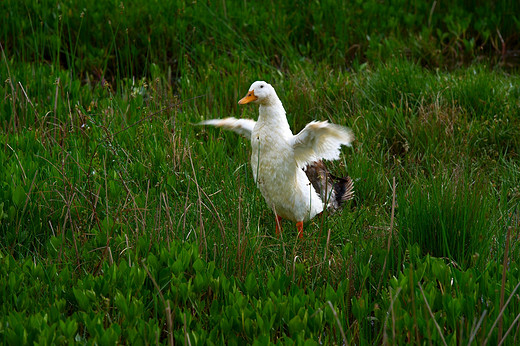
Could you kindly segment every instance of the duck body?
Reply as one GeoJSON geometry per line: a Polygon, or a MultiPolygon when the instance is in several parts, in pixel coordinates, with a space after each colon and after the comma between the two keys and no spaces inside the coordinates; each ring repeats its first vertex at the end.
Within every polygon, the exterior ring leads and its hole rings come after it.
{"type": "Polygon", "coordinates": [[[259,105],[259,117],[251,135],[252,152],[251,157],[251,166],[256,183],[267,203],[273,210],[276,215],[294,222],[307,221],[313,218],[317,214],[323,211],[323,202],[313,187],[304,171],[298,167],[290,141],[294,137],[287,121],[284,109],[281,103],[270,105],[259,105]]]}
{"type": "Polygon", "coordinates": [[[266,82],[258,81],[252,84],[247,95],[238,104],[253,103],[259,104],[259,120],[229,118],[205,120],[199,124],[212,125],[232,130],[251,140],[251,165],[255,181],[264,198],[277,217],[277,231],[278,233],[280,217],[297,223],[300,237],[302,237],[303,222],[311,219],[326,208],[330,210],[339,209],[344,201],[353,197],[353,184],[351,178],[337,178],[329,174],[321,159],[333,160],[338,159],[341,145],[350,145],[354,138],[350,130],[342,126],[331,124],[326,121],[309,123],[298,135],[293,135],[287,120],[285,110],[273,87],[266,82]]]}

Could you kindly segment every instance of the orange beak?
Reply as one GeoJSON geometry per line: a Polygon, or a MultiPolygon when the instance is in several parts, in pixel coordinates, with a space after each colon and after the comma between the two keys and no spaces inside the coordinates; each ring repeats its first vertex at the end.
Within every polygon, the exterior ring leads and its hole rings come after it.
{"type": "Polygon", "coordinates": [[[238,101],[238,104],[245,104],[249,103],[258,99],[258,97],[254,95],[254,90],[248,92],[248,94],[244,97],[238,101]]]}

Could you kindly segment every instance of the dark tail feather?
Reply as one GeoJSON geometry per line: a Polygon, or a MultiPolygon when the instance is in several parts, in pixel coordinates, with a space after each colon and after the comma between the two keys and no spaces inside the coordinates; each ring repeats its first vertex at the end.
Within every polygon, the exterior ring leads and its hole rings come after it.
{"type": "Polygon", "coordinates": [[[317,161],[307,166],[304,170],[309,180],[312,184],[315,190],[324,202],[326,201],[327,207],[330,212],[341,208],[345,201],[353,199],[354,195],[354,185],[352,179],[349,177],[342,178],[336,177],[329,173],[322,161],[317,161]]]}
{"type": "Polygon", "coordinates": [[[334,177],[336,181],[334,183],[334,197],[336,201],[337,207],[341,207],[343,203],[354,198],[354,184],[352,178],[348,177],[342,178],[338,178],[334,177]]]}

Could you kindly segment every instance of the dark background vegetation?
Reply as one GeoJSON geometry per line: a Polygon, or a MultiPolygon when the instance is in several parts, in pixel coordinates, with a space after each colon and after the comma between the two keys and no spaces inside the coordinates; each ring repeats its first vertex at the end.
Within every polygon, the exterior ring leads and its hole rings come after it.
{"type": "MultiPolygon", "coordinates": [[[[188,65],[202,71],[221,62],[235,63],[239,61],[246,66],[262,65],[283,70],[285,64],[296,59],[307,59],[340,68],[350,69],[353,65],[387,59],[391,57],[407,58],[425,67],[451,69],[483,60],[493,65],[517,66],[520,61],[518,18],[520,6],[517,1],[415,1],[408,0],[386,1],[290,1],[281,3],[270,1],[215,2],[209,1],[190,2],[178,1],[106,1],[94,4],[89,1],[40,1],[36,3],[6,0],[2,5],[3,26],[1,35],[4,48],[9,57],[19,61],[56,64],[81,78],[93,77],[117,80],[121,78],[151,75],[151,63],[156,64],[163,72],[170,71],[172,78],[179,79],[188,65]]],[[[233,68],[223,65],[222,72],[232,76],[233,68]]]]}

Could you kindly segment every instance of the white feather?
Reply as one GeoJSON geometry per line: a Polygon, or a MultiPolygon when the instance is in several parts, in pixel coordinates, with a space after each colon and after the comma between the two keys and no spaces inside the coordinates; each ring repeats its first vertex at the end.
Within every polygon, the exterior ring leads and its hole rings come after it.
{"type": "Polygon", "coordinates": [[[340,150],[341,145],[345,145],[350,146],[354,138],[351,130],[341,126],[329,123],[326,121],[318,122],[314,121],[306,125],[303,130],[292,138],[289,143],[294,150],[294,156],[299,167],[304,167],[308,164],[322,159],[329,160],[335,160],[339,158],[340,150]]]}
{"type": "Polygon", "coordinates": [[[226,129],[231,130],[247,138],[247,139],[251,139],[251,134],[256,123],[254,120],[248,119],[237,119],[233,117],[230,117],[222,119],[211,119],[203,121],[196,125],[212,125],[217,127],[221,127],[226,129]]]}

